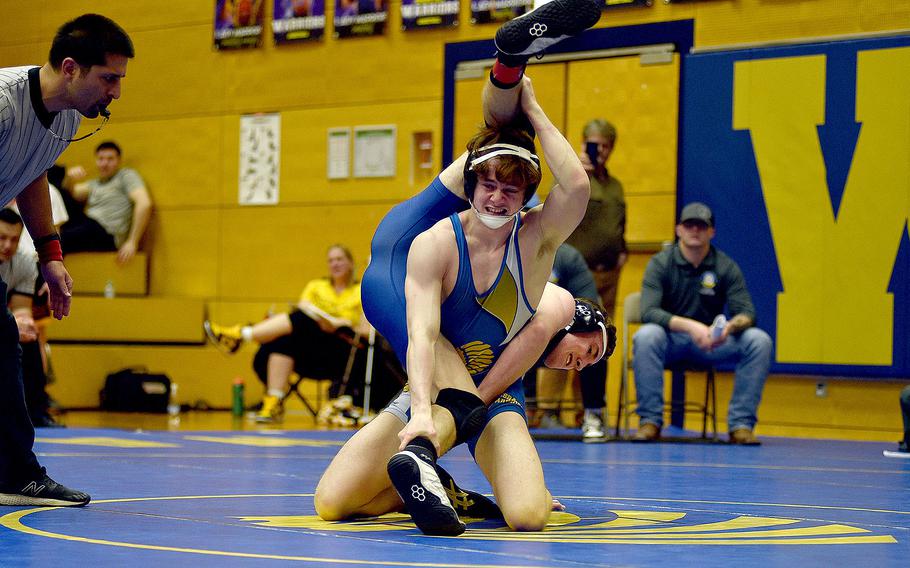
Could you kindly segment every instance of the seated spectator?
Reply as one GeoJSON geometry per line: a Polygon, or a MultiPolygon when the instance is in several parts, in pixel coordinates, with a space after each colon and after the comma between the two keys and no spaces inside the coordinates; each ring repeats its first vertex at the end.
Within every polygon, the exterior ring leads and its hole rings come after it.
{"type": "Polygon", "coordinates": [[[19,341],[22,353],[22,371],[26,405],[33,425],[37,427],[50,427],[59,426],[48,413],[49,400],[45,390],[46,380],[38,339],[38,333],[32,313],[32,307],[38,273],[37,264],[34,258],[17,251],[20,237],[23,231],[23,223],[18,214],[10,208],[0,209],[0,279],[7,284],[7,296],[4,300],[16,321],[19,332],[19,341]]]}
{"type": "Polygon", "coordinates": [[[885,457],[893,457],[910,458],[910,386],[907,386],[902,389],[900,396],[900,405],[904,430],[904,434],[903,438],[899,443],[897,451],[885,451],[885,457]]]}
{"type": "MultiPolygon", "coordinates": [[[[55,185],[49,183],[49,194],[51,206],[52,221],[56,229],[59,231],[60,227],[69,220],[69,215],[62,195],[55,185]]],[[[36,263],[38,262],[38,258],[32,238],[28,231],[22,230],[18,245],[18,251],[28,256],[34,257],[36,263]]],[[[7,205],[18,214],[19,212],[15,198],[7,205]]]]}
{"type": "MultiPolygon", "coordinates": [[[[40,272],[36,268],[37,278],[35,286],[36,291],[32,305],[32,312],[38,336],[37,345],[41,358],[43,372],[45,376],[47,385],[51,383],[50,363],[48,359],[49,347],[47,341],[46,327],[51,315],[48,303],[48,291],[40,272]]],[[[53,184],[49,184],[49,193],[51,205],[52,219],[55,229],[59,232],[61,225],[69,220],[69,216],[62,193],[53,184]]],[[[38,255],[31,236],[27,230],[22,230],[19,241],[17,252],[34,259],[36,266],[38,265],[38,255]]],[[[9,207],[18,214],[19,212],[15,198],[10,202],[9,207]]],[[[50,403],[50,399],[45,393],[48,403],[50,403]]]]}
{"type": "Polygon", "coordinates": [[[149,222],[152,209],[152,201],[143,181],[135,170],[121,167],[121,150],[115,142],[105,141],[96,148],[96,165],[101,177],[74,185],[72,192],[73,198],[86,202],[85,219],[74,219],[64,224],[61,233],[61,243],[64,254],[85,251],[118,251],[118,263],[125,264],[135,255],[149,222]]]}
{"type": "MultiPolygon", "coordinates": [[[[605,435],[602,412],[605,402],[607,359],[603,358],[596,363],[588,366],[578,372],[584,409],[582,424],[583,439],[587,441],[603,439],[605,435]]],[[[581,253],[571,245],[563,243],[557,250],[550,281],[566,289],[576,298],[584,298],[597,304],[598,292],[593,275],[581,253]]],[[[539,428],[555,428],[562,427],[558,414],[559,410],[558,400],[569,375],[568,371],[541,367],[537,369],[536,393],[541,414],[539,428]]],[[[529,380],[526,384],[526,393],[529,384],[533,382],[529,380]]]]}
{"type": "Polygon", "coordinates": [[[66,210],[66,218],[61,223],[70,220],[78,220],[85,217],[84,208],[84,204],[73,197],[73,192],[75,185],[84,181],[87,177],[87,173],[84,167],[80,165],[68,166],[58,163],[52,166],[48,169],[47,174],[49,186],[52,186],[58,189],[66,210]]]}
{"type": "Polygon", "coordinates": [[[641,316],[643,324],[633,337],[633,364],[640,426],[633,440],[652,441],[659,439],[663,421],[663,379],[665,366],[672,363],[689,362],[704,365],[735,363],[734,387],[727,414],[730,443],[758,446],[753,430],[757,420],[757,410],[770,365],[773,344],[768,334],[755,327],[755,311],[742,273],[735,261],[710,244],[716,232],[713,214],[705,204],[695,202],[684,206],[676,230],[677,242],[651,258],[644,274],[641,299],[641,316]],[[718,318],[727,307],[732,317],[722,325],[718,318]]]}
{"type": "MultiPolygon", "coordinates": [[[[244,341],[255,341],[261,345],[253,361],[253,369],[268,388],[256,421],[266,423],[278,421],[282,418],[282,400],[287,390],[289,376],[294,372],[303,377],[332,379],[329,395],[333,400],[339,396],[342,386],[342,379],[355,337],[369,334],[369,326],[362,314],[360,284],[355,278],[353,257],[346,247],[337,243],[328,249],[329,277],[312,280],[305,287],[296,308],[288,314],[278,314],[251,326],[224,326],[205,321],[205,331],[211,341],[228,353],[235,353],[244,341]]],[[[349,396],[356,393],[348,390],[349,396]]]]}

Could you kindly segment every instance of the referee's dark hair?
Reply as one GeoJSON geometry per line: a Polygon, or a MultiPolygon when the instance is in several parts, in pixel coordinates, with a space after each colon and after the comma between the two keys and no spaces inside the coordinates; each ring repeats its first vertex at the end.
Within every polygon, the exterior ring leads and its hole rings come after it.
{"type": "Polygon", "coordinates": [[[7,208],[0,209],[0,221],[11,225],[24,224],[19,214],[12,209],[7,207],[7,208]]]}
{"type": "Polygon", "coordinates": [[[59,69],[64,59],[69,57],[75,60],[81,67],[88,68],[95,65],[105,65],[107,54],[116,54],[130,58],[134,57],[134,48],[131,40],[125,31],[117,24],[108,18],[97,14],[85,14],[61,26],[53,40],[48,60],[55,70],[59,69]]]}

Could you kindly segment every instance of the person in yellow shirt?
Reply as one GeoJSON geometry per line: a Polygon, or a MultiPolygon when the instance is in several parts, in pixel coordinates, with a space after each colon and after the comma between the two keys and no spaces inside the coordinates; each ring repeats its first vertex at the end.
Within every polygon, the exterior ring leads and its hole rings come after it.
{"type": "Polygon", "coordinates": [[[278,421],[282,418],[282,400],[287,390],[289,376],[294,372],[302,376],[333,379],[328,396],[337,398],[354,334],[367,335],[370,326],[362,316],[360,285],[354,274],[354,262],[351,252],[344,245],[336,244],[329,247],[327,254],[329,276],[312,280],[306,285],[296,306],[290,313],[276,314],[254,325],[242,326],[224,326],[208,321],[204,323],[205,332],[210,341],[227,353],[235,353],[244,342],[256,342],[261,345],[253,361],[254,370],[267,387],[262,407],[256,418],[258,422],[266,423],[278,421]]]}

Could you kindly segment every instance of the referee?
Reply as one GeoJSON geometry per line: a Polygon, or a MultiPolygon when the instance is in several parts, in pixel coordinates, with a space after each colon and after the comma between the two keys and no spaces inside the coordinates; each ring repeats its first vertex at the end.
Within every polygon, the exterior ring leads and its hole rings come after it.
{"type": "MultiPolygon", "coordinates": [[[[49,306],[58,320],[69,314],[72,280],[64,267],[59,238],[52,223],[46,171],[66,148],[78,129],[82,117],[108,116],[107,105],[120,96],[120,81],[126,75],[127,60],[135,55],[130,38],[116,23],[101,15],[85,14],[63,25],[54,38],[47,63],[41,67],[25,66],[0,69],[0,206],[16,198],[25,226],[34,238],[42,274],[49,288],[49,306]]],[[[12,315],[6,307],[0,319],[0,505],[23,506],[83,506],[89,502],[90,496],[57,483],[48,476],[33,452],[34,430],[24,401],[21,359],[17,327],[12,315]]],[[[6,306],[7,285],[0,279],[0,296],[6,306]]]]}

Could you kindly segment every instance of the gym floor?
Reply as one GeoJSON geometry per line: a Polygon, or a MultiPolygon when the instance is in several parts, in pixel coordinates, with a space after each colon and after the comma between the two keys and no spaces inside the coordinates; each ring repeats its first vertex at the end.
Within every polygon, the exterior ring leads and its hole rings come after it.
{"type": "MultiPolygon", "coordinates": [[[[311,497],[321,473],[352,431],[296,428],[307,421],[290,419],[283,429],[261,428],[223,413],[186,413],[178,424],[161,415],[68,414],[68,429],[39,429],[36,451],[53,478],[90,493],[95,500],[84,509],[0,507],[0,566],[264,566],[268,565],[477,567],[484,566],[731,566],[906,566],[910,555],[910,460],[882,458],[882,450],[895,448],[897,444],[764,437],[761,448],[689,443],[638,444],[610,442],[590,445],[544,432],[537,444],[550,490],[568,509],[553,515],[544,533],[512,533],[499,521],[469,521],[466,533],[454,538],[424,537],[403,514],[334,524],[316,518],[311,497]]],[[[461,486],[490,494],[490,489],[465,448],[458,448],[442,460],[461,486]]]]}

